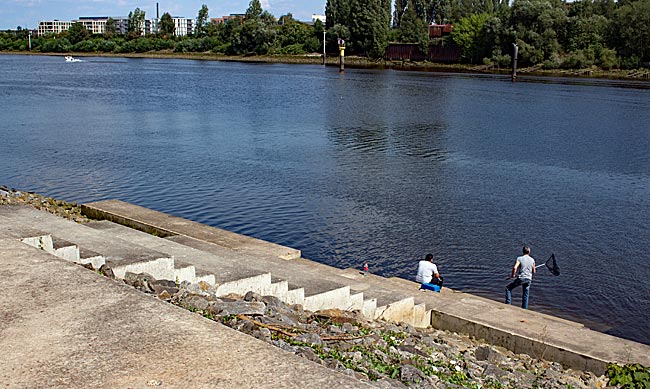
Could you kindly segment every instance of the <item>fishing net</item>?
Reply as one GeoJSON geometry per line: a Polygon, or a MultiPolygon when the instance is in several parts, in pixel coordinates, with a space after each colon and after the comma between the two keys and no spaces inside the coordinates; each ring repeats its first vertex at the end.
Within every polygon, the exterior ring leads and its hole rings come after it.
{"type": "Polygon", "coordinates": [[[551,255],[545,263],[545,265],[551,273],[555,276],[559,276],[560,274],[560,270],[555,257],[554,253],[551,254],[551,255]]]}

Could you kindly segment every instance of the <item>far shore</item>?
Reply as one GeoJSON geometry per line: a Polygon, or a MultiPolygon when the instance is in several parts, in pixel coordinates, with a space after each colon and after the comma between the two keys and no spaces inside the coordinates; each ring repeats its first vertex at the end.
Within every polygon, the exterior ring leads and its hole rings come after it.
{"type": "MultiPolygon", "coordinates": [[[[318,65],[323,65],[322,54],[289,55],[232,56],[212,53],[187,53],[165,52],[127,53],[78,53],[74,52],[62,53],[47,53],[23,51],[4,52],[0,53],[6,55],[33,55],[91,57],[148,58],[201,60],[258,63],[307,64],[318,65]]],[[[511,69],[485,65],[446,64],[423,61],[414,62],[410,61],[378,60],[372,60],[365,57],[351,56],[345,56],[345,67],[352,68],[364,68],[457,73],[499,75],[510,76],[511,69]]],[[[650,82],[650,69],[625,70],[619,69],[605,70],[596,68],[580,69],[543,69],[538,66],[517,69],[517,77],[522,79],[528,76],[605,79],[616,80],[650,82]]],[[[325,62],[326,66],[338,66],[338,57],[328,56],[325,62]]]]}

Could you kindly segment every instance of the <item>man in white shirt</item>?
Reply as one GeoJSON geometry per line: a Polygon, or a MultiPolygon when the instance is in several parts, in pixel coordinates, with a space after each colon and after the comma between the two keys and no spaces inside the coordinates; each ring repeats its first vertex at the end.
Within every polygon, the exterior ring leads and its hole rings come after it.
{"type": "Polygon", "coordinates": [[[515,278],[506,288],[505,304],[511,304],[511,293],[513,289],[519,286],[522,286],[522,308],[527,309],[528,307],[529,291],[533,276],[536,270],[535,267],[535,260],[530,255],[530,249],[527,245],[522,248],[523,255],[517,258],[516,262],[511,272],[511,278],[515,278]]]}
{"type": "Polygon", "coordinates": [[[418,271],[416,277],[416,282],[422,283],[432,283],[432,279],[434,284],[438,285],[442,285],[438,271],[437,267],[433,262],[433,254],[427,254],[424,260],[419,261],[418,271]]]}

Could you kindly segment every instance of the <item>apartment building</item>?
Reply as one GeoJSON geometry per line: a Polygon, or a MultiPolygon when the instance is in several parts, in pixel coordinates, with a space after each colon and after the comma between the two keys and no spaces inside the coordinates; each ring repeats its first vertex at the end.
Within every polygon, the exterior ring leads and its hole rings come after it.
{"type": "MultiPolygon", "coordinates": [[[[57,34],[66,31],[71,27],[73,23],[82,23],[87,30],[93,34],[102,34],[106,32],[106,27],[109,17],[80,17],[78,20],[66,21],[52,20],[54,21],[40,21],[38,28],[38,35],[57,34]]],[[[194,20],[182,17],[172,17],[175,25],[175,36],[184,36],[192,34],[194,30],[194,20]]],[[[154,34],[158,32],[159,19],[146,19],[142,27],[142,35],[154,34]]],[[[128,17],[110,17],[114,20],[115,28],[115,33],[124,34],[128,33],[128,17]]]]}
{"type": "Polygon", "coordinates": [[[172,20],[174,21],[175,27],[175,36],[186,36],[192,34],[194,31],[194,20],[182,17],[178,17],[172,16],[172,20]]]}
{"type": "Polygon", "coordinates": [[[55,34],[62,33],[60,32],[67,31],[71,27],[72,23],[71,21],[66,21],[53,20],[49,21],[40,21],[38,28],[38,35],[55,34]]]}
{"type": "Polygon", "coordinates": [[[101,34],[105,33],[106,29],[106,23],[109,17],[80,17],[78,20],[70,22],[73,23],[78,22],[84,25],[87,30],[93,34],[101,34]]]}

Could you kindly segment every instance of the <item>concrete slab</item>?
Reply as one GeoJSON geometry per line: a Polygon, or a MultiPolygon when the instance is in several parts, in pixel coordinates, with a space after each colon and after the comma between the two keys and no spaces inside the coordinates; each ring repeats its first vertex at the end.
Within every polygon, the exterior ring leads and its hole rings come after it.
{"type": "Polygon", "coordinates": [[[143,294],[135,290],[12,239],[0,239],[0,287],[7,292],[0,302],[0,381],[4,387],[55,388],[144,388],[155,386],[163,388],[320,388],[324,387],[355,388],[371,386],[301,358],[197,315],[143,294]]]}
{"type": "Polygon", "coordinates": [[[112,221],[151,233],[162,235],[183,235],[190,236],[234,250],[252,253],[259,255],[270,255],[287,260],[301,257],[300,251],[292,248],[286,247],[254,238],[230,232],[219,228],[211,227],[184,219],[116,200],[82,204],[82,212],[90,217],[97,219],[104,219],[112,221]]]}
{"type": "Polygon", "coordinates": [[[17,208],[14,206],[5,206],[0,208],[0,238],[17,238],[34,237],[46,235],[46,233],[31,226],[25,226],[11,222],[11,221],[2,215],[3,209],[4,207],[4,212],[11,213],[11,209],[12,210],[17,208]]]}

